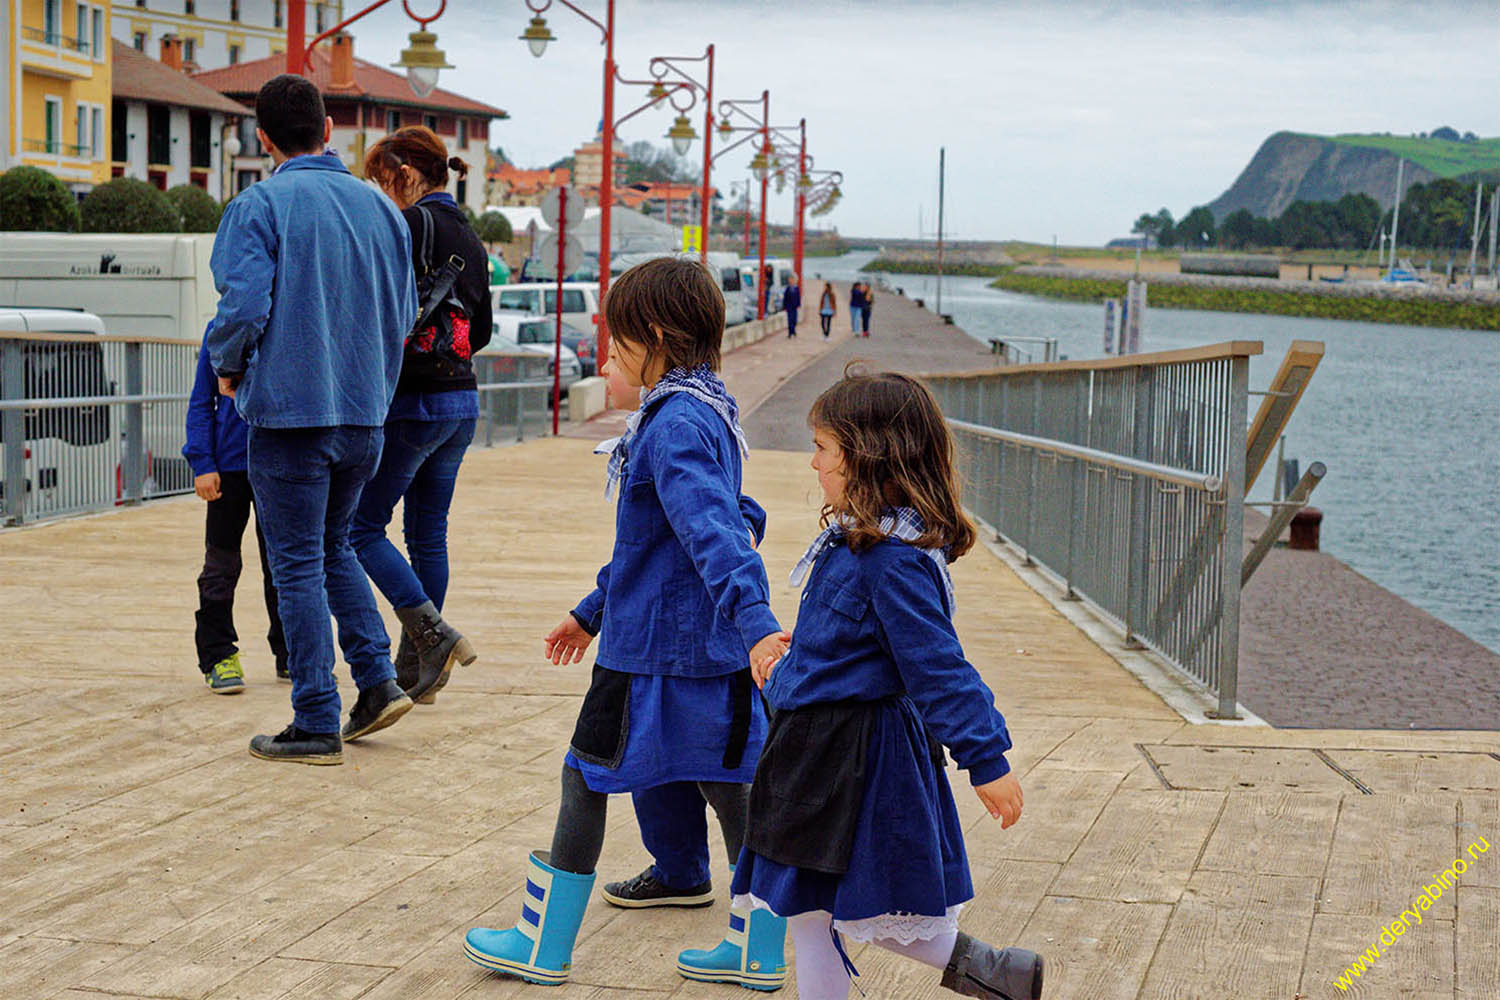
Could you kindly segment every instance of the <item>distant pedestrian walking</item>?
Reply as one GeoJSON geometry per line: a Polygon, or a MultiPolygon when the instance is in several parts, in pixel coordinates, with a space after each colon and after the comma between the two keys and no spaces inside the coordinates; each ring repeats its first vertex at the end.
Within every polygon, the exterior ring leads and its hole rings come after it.
{"type": "Polygon", "coordinates": [[[819,312],[822,334],[825,340],[830,337],[832,319],[836,314],[836,296],[831,283],[825,282],[820,298],[819,312]]]}
{"type": "MultiPolygon", "coordinates": [[[[199,603],[195,631],[198,665],[208,687],[214,694],[237,694],[245,689],[233,616],[234,595],[242,569],[241,541],[254,503],[246,466],[248,428],[235,409],[234,400],[220,394],[205,346],[200,351],[197,371],[187,410],[183,454],[193,470],[195,493],[206,502],[204,566],[198,580],[199,603]]],[[[264,599],[270,624],[267,638],[273,654],[277,678],[289,679],[286,644],[259,516],[254,527],[262,574],[264,599]]]]}
{"type": "Polygon", "coordinates": [[[865,337],[870,336],[871,315],[875,298],[872,286],[867,282],[863,282],[864,302],[862,309],[862,330],[865,337]]]}
{"type": "Polygon", "coordinates": [[[782,302],[783,308],[787,314],[789,338],[795,338],[798,316],[801,304],[801,292],[798,276],[794,273],[789,276],[787,285],[783,293],[782,302]]]}
{"type": "Polygon", "coordinates": [[[288,646],[294,721],[277,735],[252,738],[250,752],[259,758],[314,764],[341,764],[340,704],[329,618],[337,618],[339,642],[360,694],[342,736],[351,740],[392,724],[413,706],[395,680],[388,639],[367,579],[347,539],[359,495],[377,468],[382,446],[382,430],[401,369],[403,343],[418,309],[407,224],[389,200],[351,175],[335,151],[324,151],[333,127],[316,86],[304,78],[286,73],[266,82],[256,97],[257,137],[276,165],[271,177],[241,192],[225,209],[210,259],[220,304],[206,343],[220,386],[249,425],[248,472],[264,532],[288,646]]]}
{"type": "Polygon", "coordinates": [[[856,281],[851,285],[849,302],[852,333],[858,337],[861,333],[861,323],[865,320],[866,288],[863,282],[856,281]]]}
{"type": "Polygon", "coordinates": [[[364,172],[396,203],[409,226],[421,313],[406,340],[400,379],[384,427],[384,447],[376,474],[364,487],[349,536],[363,568],[394,609],[403,627],[395,663],[397,682],[416,703],[432,703],[456,663],[471,663],[476,656],[469,642],[441,616],[449,578],[447,524],[458,471],[473,436],[480,407],[471,357],[491,340],[492,316],[485,249],[446,188],[451,168],[462,178],[469,168],[425,126],[406,126],[380,140],[367,153],[364,172]],[[402,502],[406,557],[386,536],[396,502],[402,502]]]}

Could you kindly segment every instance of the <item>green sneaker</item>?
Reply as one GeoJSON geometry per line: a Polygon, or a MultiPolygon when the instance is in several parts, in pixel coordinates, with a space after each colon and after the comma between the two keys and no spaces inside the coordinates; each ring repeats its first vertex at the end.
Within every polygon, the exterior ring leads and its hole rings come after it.
{"type": "Polygon", "coordinates": [[[228,695],[241,693],[244,689],[243,671],[238,654],[236,653],[219,662],[208,672],[204,675],[205,683],[214,694],[228,695]]]}

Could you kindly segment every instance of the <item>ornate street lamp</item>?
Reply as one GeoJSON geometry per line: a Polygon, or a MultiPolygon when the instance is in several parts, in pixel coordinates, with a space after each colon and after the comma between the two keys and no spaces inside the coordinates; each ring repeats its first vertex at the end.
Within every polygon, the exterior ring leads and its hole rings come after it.
{"type": "Polygon", "coordinates": [[[685,156],[690,148],[693,140],[697,138],[697,133],[687,116],[679,113],[665,137],[671,140],[673,148],[678,156],[685,156]]]}
{"type": "Polygon", "coordinates": [[[540,58],[544,53],[548,44],[556,39],[543,17],[539,13],[532,19],[520,38],[526,42],[531,53],[535,57],[540,58]]]}
{"type": "MultiPolygon", "coordinates": [[[[409,0],[402,0],[403,7],[408,16],[419,24],[419,30],[409,34],[409,44],[393,67],[407,69],[408,82],[417,97],[428,97],[436,87],[440,70],[453,67],[447,62],[444,52],[436,47],[436,34],[427,30],[428,25],[443,15],[447,0],[440,0],[437,11],[429,17],[420,17],[412,11],[409,0]]],[[[287,72],[304,75],[309,71],[312,52],[320,42],[342,31],[349,25],[391,1],[377,0],[357,13],[319,34],[310,42],[305,42],[306,14],[306,0],[287,0],[287,72]]]]}
{"type": "Polygon", "coordinates": [[[392,64],[393,68],[406,68],[409,84],[416,96],[426,99],[436,88],[440,70],[454,67],[446,61],[445,53],[436,47],[436,34],[423,29],[409,33],[409,46],[403,50],[398,61],[392,64]]]}

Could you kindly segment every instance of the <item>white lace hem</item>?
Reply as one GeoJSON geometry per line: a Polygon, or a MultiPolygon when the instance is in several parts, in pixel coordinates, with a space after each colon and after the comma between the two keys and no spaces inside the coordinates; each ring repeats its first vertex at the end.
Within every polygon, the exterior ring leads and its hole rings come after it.
{"type": "MultiPolygon", "coordinates": [[[[834,927],[848,939],[867,943],[876,939],[891,940],[904,945],[936,938],[957,931],[963,904],[948,907],[944,915],[938,916],[903,913],[889,913],[857,920],[833,920],[834,927]]],[[[745,909],[758,909],[775,912],[770,905],[752,894],[735,894],[732,899],[733,906],[745,909]]]]}

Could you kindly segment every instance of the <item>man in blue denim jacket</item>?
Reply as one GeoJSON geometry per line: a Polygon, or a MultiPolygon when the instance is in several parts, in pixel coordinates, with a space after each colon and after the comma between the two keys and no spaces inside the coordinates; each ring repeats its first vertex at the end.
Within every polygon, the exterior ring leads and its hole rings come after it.
{"type": "Polygon", "coordinates": [[[249,425],[248,471],[266,536],[289,652],[294,720],[280,735],[254,737],[249,750],[259,758],[317,764],[342,764],[341,714],[328,621],[330,610],[338,621],[338,639],[360,693],[342,737],[352,740],[393,723],[412,706],[395,681],[388,639],[368,582],[346,538],[356,503],[382,452],[382,429],[400,371],[404,343],[418,310],[408,228],[393,203],[349,174],[334,152],[323,152],[332,130],[317,87],[300,76],[280,75],[263,86],[256,99],[257,135],[277,166],[271,177],[236,196],[224,212],[210,263],[221,298],[207,348],[220,385],[249,425]]]}

